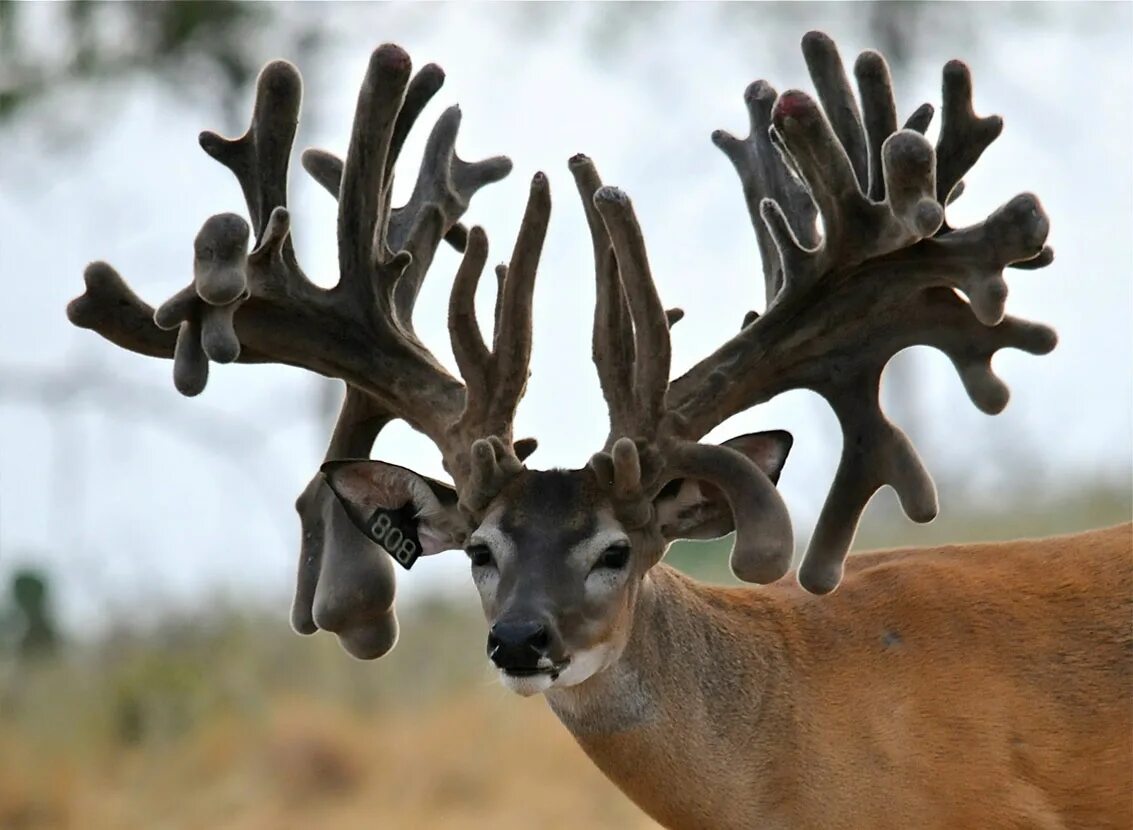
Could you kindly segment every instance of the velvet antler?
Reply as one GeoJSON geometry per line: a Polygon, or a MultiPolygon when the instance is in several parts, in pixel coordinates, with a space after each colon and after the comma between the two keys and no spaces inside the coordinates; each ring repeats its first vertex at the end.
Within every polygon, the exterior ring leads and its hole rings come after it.
{"type": "MultiPolygon", "coordinates": [[[[550,210],[546,178],[537,174],[508,275],[502,282],[498,345],[487,363],[461,362],[468,388],[447,373],[414,333],[412,315],[420,285],[442,239],[468,250],[453,291],[451,333],[457,352],[468,339],[475,280],[488,252],[484,231],[458,224],[476,191],[508,174],[512,164],[503,156],[468,164],[453,151],[461,116],[456,106],[444,111],[429,137],[413,192],[405,206],[392,206],[393,171],[410,128],[445,79],[439,67],[429,64],[412,77],[409,57],[400,47],[387,44],[374,51],[360,92],[346,161],[324,151],[309,150],[302,156],[305,169],[338,200],[339,283],[325,290],[308,281],[298,264],[291,240],[286,185],[288,163],[299,115],[302,80],[292,64],[272,61],[260,74],[250,129],[237,140],[202,132],[201,147],[234,172],[244,192],[251,224],[231,213],[209,218],[195,239],[193,282],[155,311],[135,296],[108,264],[95,263],[86,270],[87,292],[68,306],[69,319],[130,350],[174,359],[174,381],[182,393],[195,396],[205,388],[210,362],[280,362],[346,380],[347,394],[326,457],[367,456],[378,433],[391,419],[402,419],[434,440],[469,510],[485,504],[534,447],[532,442],[512,444],[511,421],[526,381],[531,339],[531,291],[550,210]]],[[[297,501],[304,531],[292,622],[298,631],[333,630],[356,656],[375,657],[392,647],[398,629],[392,612],[393,578],[388,558],[356,530],[318,474],[297,501]]]]}
{"type": "Polygon", "coordinates": [[[763,260],[767,310],[746,315],[741,332],[670,384],[667,328],[647,269],[641,235],[627,199],[600,184],[588,160],[577,158],[572,163],[594,239],[598,294],[593,352],[612,421],[606,452],[595,459],[596,469],[645,521],[648,501],[667,480],[684,475],[710,480],[728,495],[738,532],[731,564],[741,578],[764,583],[782,576],[790,557],[790,526],[782,504],[758,469],[716,449],[693,443],[723,420],[792,388],[808,388],[824,396],[838,416],[844,436],[841,462],[800,570],[800,583],[819,594],[836,588],[862,511],[874,492],[886,483],[896,490],[909,517],[927,522],[938,512],[934,484],[906,436],[881,411],[878,396],[881,372],[894,354],[911,345],[932,345],[951,357],[974,404],[992,414],[1006,406],[1008,390],[990,369],[991,356],[1005,346],[1043,355],[1057,342],[1048,327],[1004,316],[1004,267],[1038,268],[1054,258],[1045,241],[1049,225],[1036,196],[1019,195],[976,226],[954,230],[945,221],[945,205],[960,195],[962,178],[1002,129],[1001,119],[974,116],[969,70],[957,60],[944,67],[944,123],[935,149],[924,137],[933,109],[922,105],[899,131],[888,69],[880,54],[865,51],[854,67],[862,106],[860,111],[832,40],[816,31],[803,38],[803,52],[821,104],[795,89],[779,95],[765,80],[752,84],[745,93],[752,133],[743,141],[718,130],[712,139],[728,155],[739,175],[763,260]]]}

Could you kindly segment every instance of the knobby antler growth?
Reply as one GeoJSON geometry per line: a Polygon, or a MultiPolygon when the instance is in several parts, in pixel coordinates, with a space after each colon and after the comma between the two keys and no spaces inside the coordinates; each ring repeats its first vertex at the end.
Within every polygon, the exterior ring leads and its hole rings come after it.
{"type": "Polygon", "coordinates": [[[740,177],[762,257],[768,306],[763,315],[749,314],[740,333],[680,377],[668,384],[669,342],[661,306],[648,273],[640,231],[627,199],[600,184],[588,160],[575,159],[574,169],[594,237],[598,290],[594,353],[611,418],[610,454],[595,459],[616,492],[642,509],[659,481],[691,473],[691,448],[729,496],[738,531],[731,563],[739,576],[762,582],[783,575],[790,535],[785,511],[756,468],[692,443],[727,418],[792,388],[812,389],[825,397],[839,418],[844,438],[841,462],[799,572],[800,583],[819,594],[836,588],[862,511],[874,492],[887,483],[895,489],[909,518],[923,522],[934,518],[938,509],[934,484],[905,434],[886,418],[877,400],[882,371],[892,356],[910,345],[933,345],[951,358],[972,401],[984,412],[996,414],[1007,404],[1008,390],[990,368],[993,353],[1006,346],[1041,355],[1055,347],[1055,334],[1044,326],[1005,316],[1004,267],[1039,268],[1051,263],[1047,219],[1035,195],[1018,195],[978,225],[954,230],[945,222],[945,205],[960,195],[962,179],[1001,130],[1001,119],[974,115],[970,71],[958,60],[945,65],[943,85],[943,123],[935,149],[924,136],[934,110],[924,104],[899,131],[888,69],[881,55],[867,50],[854,65],[862,109],[853,96],[836,48],[827,36],[813,31],[803,39],[803,51],[821,103],[794,89],[780,95],[764,80],[750,85],[746,94],[752,132],[743,141],[718,130],[712,138],[732,161],[740,177]],[[752,547],[748,535],[769,535],[778,544],[752,547]],[[731,496],[745,486],[744,498],[731,496]]]}
{"type": "MultiPolygon", "coordinates": [[[[85,273],[87,291],[68,306],[70,320],[134,352],[174,359],[174,385],[187,396],[203,391],[211,362],[286,363],[347,381],[347,394],[326,457],[367,456],[383,425],[398,417],[429,436],[440,449],[466,508],[475,514],[535,447],[532,442],[512,444],[511,423],[526,381],[531,342],[531,296],[550,209],[548,184],[541,173],[532,182],[528,207],[510,265],[499,267],[500,297],[495,344],[490,351],[480,339],[473,309],[474,287],[488,255],[484,231],[458,224],[474,193],[509,173],[512,163],[503,156],[468,164],[453,152],[461,115],[456,106],[445,111],[432,129],[410,200],[397,209],[391,204],[394,167],[410,129],[445,77],[432,63],[411,76],[410,57],[398,46],[384,45],[373,53],[359,96],[346,160],[316,149],[303,153],[304,168],[338,200],[339,283],[325,290],[310,282],[299,267],[291,240],[286,185],[288,163],[300,110],[301,80],[296,68],[283,60],[268,64],[260,74],[250,128],[234,141],[207,131],[200,136],[201,148],[234,172],[243,190],[251,223],[229,212],[208,218],[194,242],[193,282],[154,311],[106,263],[93,263],[85,273]],[[453,287],[450,317],[453,344],[467,387],[448,374],[414,334],[412,313],[420,285],[442,239],[467,252],[453,287]]],[[[392,610],[393,579],[387,556],[355,529],[319,475],[298,500],[304,534],[292,624],[305,633],[319,627],[338,632],[353,654],[373,657],[391,648],[397,632],[392,610]]]]}

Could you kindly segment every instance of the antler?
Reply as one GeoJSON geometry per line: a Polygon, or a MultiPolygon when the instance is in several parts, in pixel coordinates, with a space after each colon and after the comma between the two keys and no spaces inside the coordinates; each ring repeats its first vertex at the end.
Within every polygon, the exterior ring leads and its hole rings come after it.
{"type": "MultiPolygon", "coordinates": [[[[626,202],[579,180],[584,203],[594,196],[615,256],[593,220],[599,290],[594,354],[611,414],[612,442],[641,428],[626,412],[633,408],[619,390],[651,385],[647,411],[665,410],[658,431],[693,442],[727,418],[791,388],[810,388],[825,397],[839,418],[844,438],[841,462],[798,575],[803,587],[820,594],[836,587],[862,511],[874,492],[886,483],[896,489],[906,514],[916,521],[930,521],[937,513],[936,488],[908,439],[881,411],[878,396],[881,372],[894,354],[911,345],[932,345],[950,356],[973,403],[991,415],[1004,409],[1009,391],[991,369],[991,356],[1004,346],[1044,355],[1057,343],[1051,328],[1005,316],[1004,267],[1039,268],[1053,261],[1052,250],[1044,246],[1049,224],[1035,195],[1018,195],[977,226],[954,230],[944,222],[944,205],[959,195],[961,180],[1002,128],[1001,119],[973,115],[969,69],[957,60],[945,65],[943,86],[944,122],[935,150],[924,137],[933,109],[922,105],[899,131],[887,65],[877,52],[864,52],[855,67],[865,126],[832,40],[814,31],[803,38],[803,51],[822,106],[796,89],[779,95],[763,80],[750,85],[746,94],[752,133],[743,141],[719,131],[712,138],[737,167],[763,259],[768,308],[762,316],[749,314],[740,333],[666,387],[654,376],[662,364],[668,371],[668,337],[658,322],[655,299],[636,287],[641,233],[626,202]],[[619,274],[627,290],[619,294],[613,274],[619,274]],[[824,232],[820,237],[815,220],[820,213],[824,232]]],[[[731,503],[739,531],[731,563],[740,576],[781,574],[780,550],[759,566],[737,559],[751,512],[779,508],[767,499],[731,503]]],[[[753,472],[746,468],[733,474],[748,485],[753,472]]]]}
{"type": "Polygon", "coordinates": [[[652,279],[642,234],[629,199],[619,189],[602,186],[594,165],[586,156],[574,156],[570,165],[583,200],[593,240],[597,281],[593,350],[600,381],[609,409],[611,428],[605,449],[591,458],[590,465],[599,481],[607,485],[622,520],[631,527],[646,527],[653,519],[651,502],[667,481],[684,476],[705,480],[722,489],[731,506],[737,531],[731,557],[735,573],[750,581],[767,582],[780,578],[789,566],[794,542],[787,509],[774,486],[756,465],[740,453],[726,447],[699,444],[689,439],[685,419],[667,405],[671,351],[668,328],[684,313],[664,310],[652,279]]]}
{"type": "MultiPolygon", "coordinates": [[[[537,173],[510,266],[500,272],[500,312],[493,351],[475,343],[474,291],[488,252],[483,230],[458,224],[476,190],[507,175],[512,163],[502,156],[468,164],[453,152],[461,113],[455,106],[444,112],[430,134],[413,193],[404,207],[392,207],[393,170],[409,130],[445,78],[439,67],[429,64],[410,79],[411,62],[402,48],[387,44],[373,52],[359,95],[346,162],[324,151],[309,150],[302,156],[305,169],[338,200],[339,283],[325,290],[308,281],[295,258],[286,203],[287,165],[299,115],[302,79],[291,63],[272,61],[260,74],[250,128],[235,141],[205,131],[199,139],[204,150],[234,172],[243,190],[252,226],[232,213],[208,218],[194,242],[194,281],[155,311],[137,297],[109,265],[94,262],[86,271],[87,291],[67,307],[71,321],[135,352],[174,359],[174,385],[187,396],[203,391],[211,362],[278,362],[346,380],[349,389],[327,456],[366,455],[381,428],[394,417],[404,420],[435,442],[467,508],[475,514],[534,448],[533,442],[512,446],[511,423],[526,381],[531,341],[531,293],[549,215],[549,192],[545,176],[537,173]],[[414,334],[411,316],[421,282],[442,239],[467,250],[452,291],[450,332],[467,388],[445,370],[414,334]]],[[[340,632],[347,647],[360,656],[376,656],[391,646],[397,630],[391,613],[392,577],[385,559],[362,575],[372,545],[351,526],[318,475],[298,501],[304,537],[293,620],[298,631],[321,627],[340,632]]]]}

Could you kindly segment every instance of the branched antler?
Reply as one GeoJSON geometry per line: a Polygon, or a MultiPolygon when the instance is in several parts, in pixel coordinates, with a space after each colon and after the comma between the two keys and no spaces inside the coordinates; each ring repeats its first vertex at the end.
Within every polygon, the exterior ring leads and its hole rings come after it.
{"type": "Polygon", "coordinates": [[[609,409],[611,428],[605,449],[591,458],[590,465],[599,482],[606,485],[621,520],[629,527],[644,528],[654,522],[653,499],[668,481],[682,477],[701,479],[718,487],[726,496],[736,519],[736,539],[730,557],[736,574],[751,581],[768,582],[780,578],[789,566],[794,543],[787,509],[774,486],[752,461],[728,447],[699,444],[689,438],[684,418],[667,404],[671,352],[668,327],[682,314],[664,311],[651,275],[641,230],[628,197],[616,188],[603,187],[591,160],[582,155],[573,157],[570,165],[586,210],[594,245],[597,285],[593,349],[601,385],[609,409]]]}
{"type": "MultiPolygon", "coordinates": [[[[346,161],[313,149],[302,156],[307,171],[338,199],[339,284],[328,290],[309,282],[297,262],[291,239],[286,187],[287,168],[299,114],[302,80],[293,66],[280,60],[267,65],[260,75],[250,128],[233,141],[205,131],[201,147],[234,172],[243,190],[251,223],[229,212],[208,218],[194,241],[194,281],[155,311],[135,296],[108,264],[94,263],[86,271],[87,292],[68,306],[69,319],[132,351],[174,359],[174,383],[185,395],[199,394],[207,382],[209,362],[280,362],[346,380],[347,394],[326,457],[366,456],[381,427],[398,417],[429,436],[439,448],[467,508],[475,514],[535,448],[531,441],[512,444],[511,422],[526,381],[531,339],[531,291],[549,215],[549,189],[541,173],[533,181],[529,206],[507,274],[502,279],[496,346],[486,359],[460,362],[469,388],[448,374],[413,332],[412,313],[421,282],[442,239],[468,250],[454,289],[452,335],[458,354],[475,322],[472,306],[475,282],[488,252],[483,230],[458,224],[474,193],[510,172],[511,163],[503,156],[469,164],[454,154],[461,113],[455,106],[445,111],[430,134],[413,192],[405,206],[392,207],[393,170],[410,129],[445,77],[439,67],[429,64],[412,77],[409,56],[397,46],[385,45],[374,51],[359,95],[346,161]]],[[[393,581],[387,557],[354,528],[318,474],[299,499],[303,541],[293,619],[296,630],[333,629],[356,656],[375,657],[392,647],[397,631],[392,611],[393,581]]]]}
{"type": "MultiPolygon", "coordinates": [[[[712,136],[737,169],[763,261],[767,309],[745,315],[741,332],[671,383],[669,330],[684,313],[663,307],[652,278],[640,227],[626,194],[602,184],[591,160],[579,155],[570,162],[592,234],[597,284],[593,352],[612,425],[605,446],[589,463],[628,528],[660,535],[652,500],[674,479],[693,478],[713,484],[727,497],[737,531],[731,566],[742,579],[770,583],[788,569],[793,546],[790,518],[774,486],[754,462],[733,449],[697,443],[708,431],[732,415],[793,388],[810,388],[828,399],[845,435],[841,461],[800,571],[803,587],[822,593],[836,586],[861,513],[874,492],[886,483],[896,490],[909,517],[926,522],[937,513],[935,487],[906,436],[883,415],[878,399],[881,374],[893,354],[911,345],[930,345],[950,356],[972,401],[986,413],[1006,406],[1008,390],[990,369],[991,357],[1004,346],[1042,354],[1056,345],[1051,329],[1005,316],[1004,267],[1039,268],[1052,262],[1046,217],[1034,195],[1019,195],[977,225],[953,230],[944,209],[962,193],[962,178],[1001,131],[1001,119],[973,114],[969,72],[959,61],[944,67],[944,123],[935,148],[923,137],[934,111],[924,104],[899,128],[887,66],[879,54],[866,51],[855,64],[860,109],[832,41],[810,32],[802,48],[821,103],[794,89],[781,95],[761,80],[746,91],[752,133],[742,141],[719,131],[712,136]]],[[[203,391],[211,362],[283,362],[347,381],[346,397],[326,457],[366,456],[383,425],[398,417],[428,436],[440,450],[465,513],[477,518],[521,467],[535,442],[513,441],[512,422],[525,389],[532,344],[532,294],[550,212],[549,183],[536,173],[511,260],[496,268],[495,334],[489,347],[476,321],[474,298],[489,252],[484,230],[458,224],[474,192],[511,170],[506,158],[467,163],[454,154],[460,110],[446,109],[430,134],[412,196],[401,208],[392,206],[393,170],[410,129],[444,78],[433,64],[413,76],[406,52],[388,44],[374,51],[359,96],[347,158],[312,149],[302,156],[306,170],[338,200],[339,283],[331,290],[312,285],[296,262],[286,204],[287,166],[299,114],[300,77],[290,64],[275,61],[261,72],[250,129],[238,140],[202,133],[202,148],[233,171],[242,186],[251,222],[228,212],[208,218],[194,242],[193,282],[155,311],[136,296],[109,265],[94,262],[85,272],[87,291],[67,308],[71,320],[132,351],[174,359],[174,384],[188,396],[203,391]],[[420,284],[443,238],[465,253],[450,296],[449,331],[463,383],[446,372],[414,333],[412,315],[420,284]]],[[[318,475],[297,501],[304,534],[292,622],[297,630],[332,629],[357,656],[379,657],[397,638],[390,562],[355,526],[318,475]]]]}
{"type": "Polygon", "coordinates": [[[728,155],[739,175],[763,260],[767,310],[745,316],[741,332],[679,378],[668,382],[670,349],[665,317],[646,263],[641,233],[626,197],[601,185],[589,159],[571,160],[594,241],[597,288],[594,355],[612,423],[606,449],[590,462],[629,522],[649,523],[651,499],[668,480],[687,475],[718,485],[728,497],[738,533],[730,562],[737,576],[762,583],[779,578],[790,563],[791,531],[785,508],[764,475],[737,452],[693,443],[725,419],[791,388],[809,388],[825,396],[839,419],[844,437],[842,458],[798,577],[805,588],[821,594],[836,587],[862,511],[874,492],[886,483],[895,489],[907,514],[918,522],[937,515],[935,487],[906,436],[883,415],[878,398],[881,373],[893,354],[911,345],[932,345],[951,357],[973,402],[984,412],[997,413],[1007,404],[1007,389],[989,367],[994,352],[1007,346],[1042,355],[1056,345],[1052,330],[1005,316],[1004,267],[1043,267],[1053,259],[1044,244],[1049,225],[1037,199],[1029,194],[1018,196],[977,226],[954,230],[945,223],[945,205],[960,195],[962,178],[1001,130],[1001,119],[974,116],[969,70],[956,60],[944,67],[944,125],[936,148],[923,137],[934,111],[925,104],[899,129],[888,69],[880,54],[865,51],[854,66],[862,105],[855,100],[834,43],[816,31],[803,39],[803,52],[822,105],[795,89],[779,95],[766,81],[756,81],[745,93],[752,133],[744,141],[717,130],[712,139],[728,155]]]}
{"type": "Polygon", "coordinates": [[[923,137],[932,109],[921,107],[898,131],[888,70],[880,54],[864,52],[855,68],[864,116],[860,115],[833,42],[819,32],[806,35],[802,47],[823,107],[794,89],[777,97],[765,81],[751,85],[746,96],[754,130],[743,142],[719,132],[714,137],[738,170],[764,260],[769,308],[736,336],[671,384],[668,400],[690,438],[699,437],[726,418],[791,388],[809,388],[825,396],[839,418],[844,437],[842,458],[800,571],[800,583],[820,594],[836,587],[862,511],[873,493],[886,483],[895,489],[908,516],[917,521],[930,521],[937,512],[935,487],[906,436],[883,415],[877,398],[881,374],[892,355],[911,345],[932,345],[951,357],[973,402],[984,412],[997,413],[1007,404],[1007,388],[990,370],[991,355],[1005,346],[1043,355],[1057,342],[1049,328],[1004,316],[1004,267],[1042,267],[1053,260],[1044,244],[1049,225],[1036,196],[1019,195],[978,225],[953,231],[944,221],[944,204],[958,196],[961,179],[1002,129],[1000,118],[977,118],[972,112],[970,75],[963,63],[951,61],[944,70],[944,124],[935,150],[923,137]],[[824,234],[817,239],[813,209],[799,198],[803,187],[821,214],[824,234]]]}

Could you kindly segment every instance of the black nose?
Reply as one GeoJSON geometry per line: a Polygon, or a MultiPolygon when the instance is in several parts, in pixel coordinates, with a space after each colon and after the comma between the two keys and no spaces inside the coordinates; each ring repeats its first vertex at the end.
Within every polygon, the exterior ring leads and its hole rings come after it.
{"type": "Polygon", "coordinates": [[[536,670],[539,659],[545,656],[550,642],[549,632],[543,624],[529,621],[520,622],[500,622],[492,626],[489,633],[487,645],[488,656],[498,667],[507,670],[536,670]]]}

